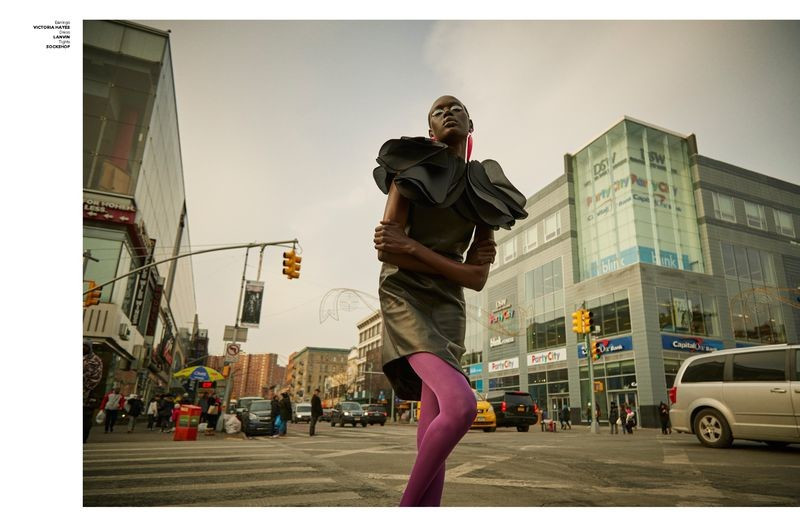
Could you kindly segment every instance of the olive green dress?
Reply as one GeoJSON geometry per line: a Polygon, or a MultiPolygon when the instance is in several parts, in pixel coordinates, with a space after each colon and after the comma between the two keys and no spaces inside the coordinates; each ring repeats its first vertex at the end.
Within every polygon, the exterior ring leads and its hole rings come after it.
{"type": "MultiPolygon", "coordinates": [[[[437,253],[461,263],[477,224],[510,229],[516,220],[528,217],[524,209],[526,198],[508,181],[497,162],[490,160],[465,162],[447,152],[447,145],[424,138],[404,138],[388,141],[382,146],[373,175],[379,188],[387,195],[391,182],[395,183],[400,193],[411,202],[406,229],[407,235],[437,253]]],[[[418,352],[431,352],[463,374],[460,361],[465,351],[464,342],[466,319],[463,287],[443,277],[405,270],[384,262],[380,273],[379,296],[383,321],[383,370],[400,399],[421,400],[421,381],[405,357],[418,352]]]]}

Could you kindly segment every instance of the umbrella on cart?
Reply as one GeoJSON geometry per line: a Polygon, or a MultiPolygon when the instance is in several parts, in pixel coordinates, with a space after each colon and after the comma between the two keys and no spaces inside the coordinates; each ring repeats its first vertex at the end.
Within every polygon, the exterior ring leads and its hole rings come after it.
{"type": "Polygon", "coordinates": [[[212,381],[223,380],[224,376],[212,368],[205,366],[190,366],[179,371],[173,374],[174,377],[179,378],[187,378],[191,381],[212,381]]]}

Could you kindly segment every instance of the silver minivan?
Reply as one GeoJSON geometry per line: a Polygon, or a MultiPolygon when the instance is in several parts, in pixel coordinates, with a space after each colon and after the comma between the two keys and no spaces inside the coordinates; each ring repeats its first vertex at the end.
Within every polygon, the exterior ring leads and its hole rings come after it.
{"type": "Polygon", "coordinates": [[[672,428],[679,432],[694,433],[703,445],[719,448],[729,447],[734,439],[754,440],[777,446],[800,442],[800,345],[787,345],[783,344],[730,349],[691,357],[684,361],[676,376],[675,385],[669,392],[671,402],[670,417],[672,428]]]}

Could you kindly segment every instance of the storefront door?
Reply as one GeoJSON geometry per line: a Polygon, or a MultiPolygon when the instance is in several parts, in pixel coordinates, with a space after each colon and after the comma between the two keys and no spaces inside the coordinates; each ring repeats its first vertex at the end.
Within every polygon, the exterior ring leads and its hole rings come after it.
{"type": "Polygon", "coordinates": [[[558,419],[560,412],[565,406],[569,407],[570,402],[568,393],[561,395],[550,395],[550,403],[552,407],[550,414],[553,419],[558,419]]]}

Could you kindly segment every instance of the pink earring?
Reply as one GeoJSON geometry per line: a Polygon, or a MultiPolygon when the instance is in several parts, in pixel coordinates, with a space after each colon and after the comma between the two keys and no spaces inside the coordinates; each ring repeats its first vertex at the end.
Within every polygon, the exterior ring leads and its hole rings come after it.
{"type": "Polygon", "coordinates": [[[468,136],[467,145],[467,161],[469,161],[471,156],[473,145],[473,139],[471,131],[468,136]]]}

